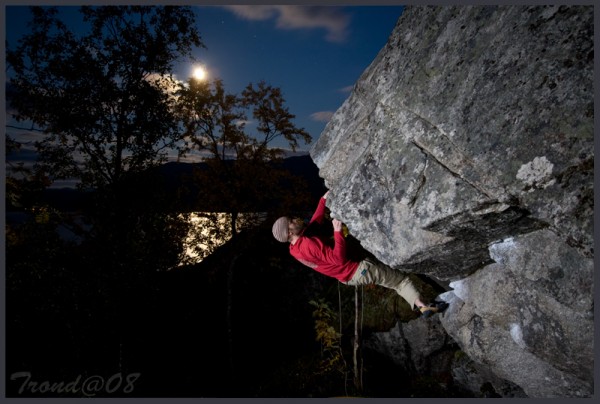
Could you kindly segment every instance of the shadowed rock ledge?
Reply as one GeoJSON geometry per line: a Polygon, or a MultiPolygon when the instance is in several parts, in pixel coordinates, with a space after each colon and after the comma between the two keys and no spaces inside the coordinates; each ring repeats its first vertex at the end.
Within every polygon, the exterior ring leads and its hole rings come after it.
{"type": "Polygon", "coordinates": [[[443,297],[452,304],[440,323],[471,360],[500,378],[519,386],[530,397],[580,397],[593,395],[593,108],[593,6],[512,6],[476,7],[407,7],[384,48],[355,84],[353,92],[332,118],[310,153],[331,192],[328,203],[333,215],[341,219],[366,249],[394,268],[426,275],[450,284],[443,297]]]}

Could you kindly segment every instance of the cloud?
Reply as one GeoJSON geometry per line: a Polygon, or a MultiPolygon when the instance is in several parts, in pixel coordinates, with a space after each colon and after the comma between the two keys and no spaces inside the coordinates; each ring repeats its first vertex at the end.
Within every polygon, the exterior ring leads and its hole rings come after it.
{"type": "Polygon", "coordinates": [[[311,119],[315,121],[322,122],[328,122],[331,118],[333,116],[334,112],[330,111],[319,111],[321,112],[316,112],[310,115],[311,119]]]}
{"type": "Polygon", "coordinates": [[[226,5],[222,7],[231,11],[241,18],[249,20],[266,20],[275,16],[277,12],[278,6],[264,5],[226,5]]]}
{"type": "Polygon", "coordinates": [[[349,85],[351,86],[347,86],[340,89],[338,91],[341,93],[349,94],[353,89],[354,87],[354,85],[349,85]]]}
{"type": "Polygon", "coordinates": [[[241,128],[239,127],[244,127],[254,125],[254,121],[250,120],[236,120],[234,123],[236,127],[241,128]]]}
{"type": "Polygon", "coordinates": [[[327,32],[326,39],[331,42],[341,42],[345,41],[348,35],[348,27],[350,23],[350,16],[344,13],[339,7],[323,6],[274,5],[230,5],[223,7],[229,10],[241,18],[256,21],[262,21],[276,18],[276,28],[289,30],[300,29],[325,29],[327,32]]]}

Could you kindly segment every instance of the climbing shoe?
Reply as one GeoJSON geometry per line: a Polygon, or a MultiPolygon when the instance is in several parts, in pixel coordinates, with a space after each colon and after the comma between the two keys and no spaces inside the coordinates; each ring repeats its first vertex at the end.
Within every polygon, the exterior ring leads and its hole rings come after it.
{"type": "Polygon", "coordinates": [[[433,301],[435,302],[428,304],[430,305],[424,306],[419,308],[422,317],[427,318],[437,313],[441,313],[445,311],[448,306],[448,303],[441,301],[433,301]]]}

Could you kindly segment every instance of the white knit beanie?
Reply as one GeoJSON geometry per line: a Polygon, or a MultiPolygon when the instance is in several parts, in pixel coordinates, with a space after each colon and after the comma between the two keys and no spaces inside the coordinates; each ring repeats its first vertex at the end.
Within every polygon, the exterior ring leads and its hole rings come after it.
{"type": "Polygon", "coordinates": [[[289,226],[290,220],[284,216],[276,220],[272,228],[273,236],[280,242],[287,242],[289,233],[289,226]]]}

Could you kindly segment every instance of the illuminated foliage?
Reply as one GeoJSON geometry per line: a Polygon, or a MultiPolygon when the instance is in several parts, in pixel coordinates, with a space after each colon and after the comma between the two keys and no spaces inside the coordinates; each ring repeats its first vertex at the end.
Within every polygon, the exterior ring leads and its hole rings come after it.
{"type": "Polygon", "coordinates": [[[309,304],[315,307],[313,314],[315,321],[316,340],[321,343],[322,357],[319,372],[326,373],[337,370],[345,374],[346,366],[342,353],[340,345],[341,334],[335,330],[334,326],[337,319],[336,313],[332,310],[327,302],[323,299],[309,301],[309,304]]]}

